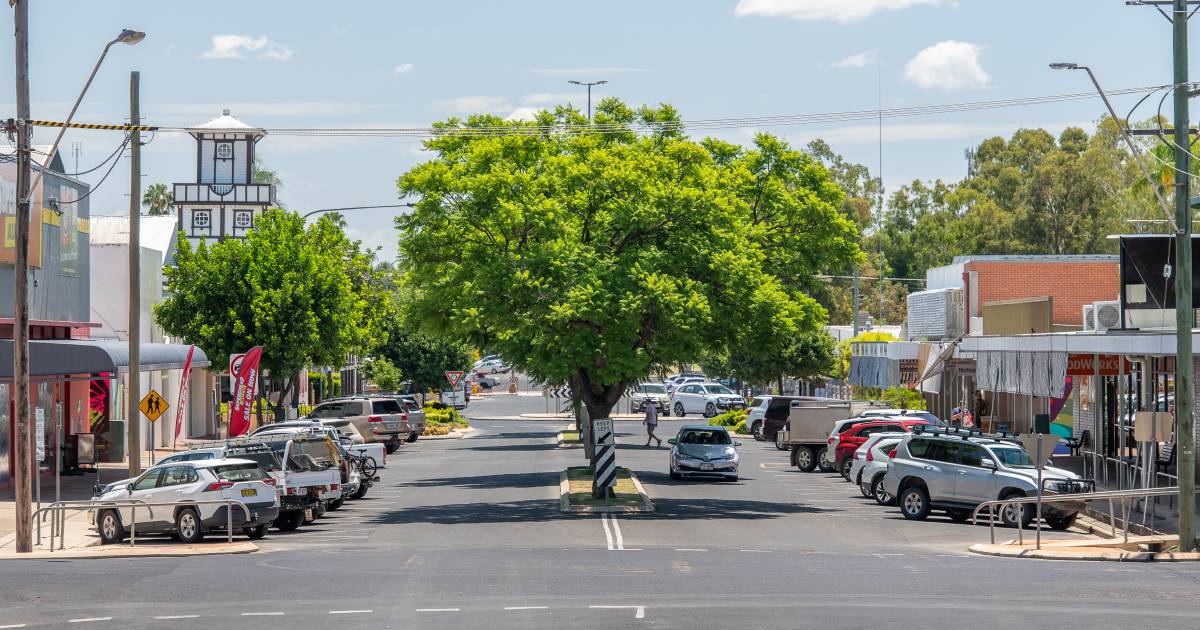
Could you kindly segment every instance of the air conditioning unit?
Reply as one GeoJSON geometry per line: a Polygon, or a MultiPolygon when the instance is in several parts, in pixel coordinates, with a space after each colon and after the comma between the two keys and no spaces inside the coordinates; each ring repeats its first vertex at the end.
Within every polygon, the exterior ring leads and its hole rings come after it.
{"type": "Polygon", "coordinates": [[[1095,321],[1095,309],[1094,304],[1084,304],[1082,308],[1082,329],[1085,331],[1095,330],[1096,326],[1095,321]]]}
{"type": "Polygon", "coordinates": [[[1105,332],[1112,328],[1119,328],[1121,325],[1120,301],[1100,301],[1093,303],[1094,315],[1094,329],[1098,332],[1105,332]]]}

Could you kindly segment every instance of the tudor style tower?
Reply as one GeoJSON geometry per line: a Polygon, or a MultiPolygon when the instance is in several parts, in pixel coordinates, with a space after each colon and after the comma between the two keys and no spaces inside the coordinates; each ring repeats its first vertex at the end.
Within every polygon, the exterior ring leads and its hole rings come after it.
{"type": "Polygon", "coordinates": [[[254,166],[255,144],[267,133],[263,129],[249,126],[230,115],[225,109],[220,117],[187,130],[197,141],[196,164],[196,183],[177,183],[173,185],[174,204],[177,211],[178,227],[194,245],[203,239],[243,238],[254,225],[257,215],[275,202],[274,185],[254,183],[254,166]]]}

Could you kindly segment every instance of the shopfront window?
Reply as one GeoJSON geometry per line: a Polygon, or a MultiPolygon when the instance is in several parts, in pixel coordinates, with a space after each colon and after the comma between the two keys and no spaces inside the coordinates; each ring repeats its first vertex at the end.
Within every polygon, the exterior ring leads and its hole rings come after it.
{"type": "Polygon", "coordinates": [[[0,486],[4,486],[10,483],[9,474],[10,463],[9,456],[11,443],[10,436],[10,402],[9,385],[0,383],[0,486]]]}

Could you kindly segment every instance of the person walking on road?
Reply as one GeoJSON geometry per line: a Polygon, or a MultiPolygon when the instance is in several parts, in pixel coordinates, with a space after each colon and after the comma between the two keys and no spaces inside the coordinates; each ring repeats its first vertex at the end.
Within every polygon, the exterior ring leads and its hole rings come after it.
{"type": "Polygon", "coordinates": [[[643,421],[647,428],[647,439],[646,446],[649,446],[652,439],[656,441],[656,446],[661,447],[662,443],[661,439],[657,437],[654,433],[658,423],[658,413],[657,406],[653,404],[646,404],[645,417],[643,421]]]}

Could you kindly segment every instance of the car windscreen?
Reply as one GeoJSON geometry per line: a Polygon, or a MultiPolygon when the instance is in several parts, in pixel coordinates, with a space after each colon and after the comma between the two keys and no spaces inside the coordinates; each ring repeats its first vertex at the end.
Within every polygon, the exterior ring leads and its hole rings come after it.
{"type": "Polygon", "coordinates": [[[398,402],[392,399],[388,399],[384,400],[376,400],[372,401],[372,412],[378,414],[399,414],[404,412],[404,411],[398,402]]]}
{"type": "Polygon", "coordinates": [[[735,394],[725,386],[717,384],[703,385],[706,392],[710,394],[733,395],[735,394]]]}
{"type": "Polygon", "coordinates": [[[277,470],[281,469],[279,456],[273,451],[260,451],[258,452],[229,455],[238,459],[244,459],[254,461],[262,468],[269,471],[273,470],[277,470]]]}
{"type": "Polygon", "coordinates": [[[1031,469],[1035,468],[1035,463],[1025,450],[1015,447],[992,447],[991,449],[994,455],[1008,468],[1027,469],[1031,469]]]}
{"type": "Polygon", "coordinates": [[[688,430],[683,432],[678,442],[685,444],[702,444],[727,445],[731,443],[730,437],[726,431],[710,430],[688,430]]]}
{"type": "Polygon", "coordinates": [[[257,481],[263,480],[267,478],[267,474],[256,464],[246,463],[248,464],[231,464],[216,466],[212,468],[213,473],[221,480],[234,482],[257,481]]]}
{"type": "Polygon", "coordinates": [[[643,384],[638,389],[639,393],[650,394],[665,394],[666,390],[665,386],[657,384],[643,384]]]}

